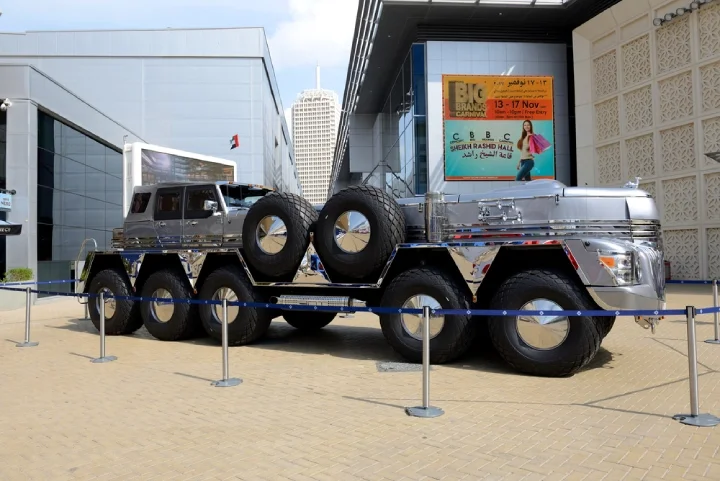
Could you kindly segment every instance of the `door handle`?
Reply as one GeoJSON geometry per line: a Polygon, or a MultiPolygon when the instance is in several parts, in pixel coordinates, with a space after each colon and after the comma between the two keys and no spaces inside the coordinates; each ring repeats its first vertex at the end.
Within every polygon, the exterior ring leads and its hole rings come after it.
{"type": "Polygon", "coordinates": [[[161,220],[158,224],[159,227],[165,227],[166,225],[166,223],[162,221],[161,220]]]}
{"type": "Polygon", "coordinates": [[[198,222],[196,221],[192,221],[191,220],[190,225],[194,226],[198,224],[198,222]]]}

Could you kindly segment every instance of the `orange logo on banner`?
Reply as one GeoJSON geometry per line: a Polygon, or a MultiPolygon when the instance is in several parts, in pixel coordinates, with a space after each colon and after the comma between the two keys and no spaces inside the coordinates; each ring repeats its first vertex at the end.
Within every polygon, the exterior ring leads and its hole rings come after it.
{"type": "Polygon", "coordinates": [[[553,77],[506,76],[443,75],[443,90],[444,120],[470,120],[475,119],[498,120],[553,120],[553,77]]]}

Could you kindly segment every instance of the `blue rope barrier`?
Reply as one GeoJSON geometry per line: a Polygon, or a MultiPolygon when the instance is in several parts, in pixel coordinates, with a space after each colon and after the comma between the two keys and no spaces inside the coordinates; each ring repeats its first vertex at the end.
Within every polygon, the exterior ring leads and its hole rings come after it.
{"type": "MultiPolygon", "coordinates": [[[[548,311],[536,310],[512,310],[442,309],[437,309],[430,312],[439,315],[468,315],[485,317],[490,316],[567,316],[571,317],[580,316],[594,317],[599,316],[682,316],[687,315],[685,309],[647,310],[559,310],[548,311]]],[[[311,306],[288,304],[280,304],[234,301],[228,301],[226,305],[237,307],[326,312],[365,312],[379,314],[423,314],[423,308],[369,307],[324,306],[311,306]]],[[[124,300],[138,302],[149,302],[203,305],[222,305],[222,301],[212,300],[190,299],[171,299],[163,298],[108,295],[104,299],[124,300]]],[[[83,298],[98,298],[98,294],[58,292],[29,289],[32,293],[56,296],[83,298]]],[[[720,307],[696,308],[697,314],[703,314],[720,313],[720,307]]],[[[13,288],[0,286],[2,290],[22,292],[27,292],[27,289],[13,288]]]]}
{"type": "Polygon", "coordinates": [[[60,284],[75,283],[79,280],[55,280],[53,281],[36,281],[16,282],[0,283],[0,288],[7,286],[20,286],[24,285],[28,286],[37,285],[49,285],[60,284]]]}
{"type": "Polygon", "coordinates": [[[693,284],[698,285],[698,284],[702,285],[713,284],[714,280],[668,280],[667,279],[666,284],[687,284],[691,285],[693,284]]]}

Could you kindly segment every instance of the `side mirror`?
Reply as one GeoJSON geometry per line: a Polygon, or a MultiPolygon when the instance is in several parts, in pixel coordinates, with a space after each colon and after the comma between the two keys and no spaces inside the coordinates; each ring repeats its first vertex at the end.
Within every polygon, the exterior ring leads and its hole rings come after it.
{"type": "Polygon", "coordinates": [[[214,213],[216,212],[218,208],[218,204],[216,201],[206,200],[205,199],[203,206],[203,210],[208,211],[210,211],[214,213]]]}

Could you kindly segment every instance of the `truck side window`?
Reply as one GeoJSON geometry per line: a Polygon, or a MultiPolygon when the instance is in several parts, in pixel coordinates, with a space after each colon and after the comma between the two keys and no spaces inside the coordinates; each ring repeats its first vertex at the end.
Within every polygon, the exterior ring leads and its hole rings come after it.
{"type": "Polygon", "coordinates": [[[217,202],[216,190],[214,186],[205,186],[201,187],[189,187],[186,189],[185,202],[185,219],[196,219],[207,218],[210,214],[210,212],[203,210],[204,202],[208,200],[217,202]]]}
{"type": "Polygon", "coordinates": [[[181,195],[182,189],[158,189],[156,197],[155,220],[173,220],[182,219],[181,202],[181,195]]]}
{"type": "Polygon", "coordinates": [[[136,193],[133,197],[131,209],[130,213],[135,214],[145,213],[152,193],[136,193]]]}

